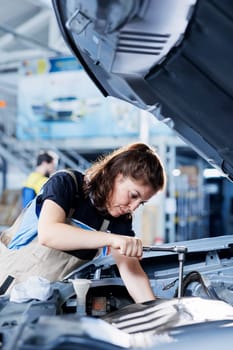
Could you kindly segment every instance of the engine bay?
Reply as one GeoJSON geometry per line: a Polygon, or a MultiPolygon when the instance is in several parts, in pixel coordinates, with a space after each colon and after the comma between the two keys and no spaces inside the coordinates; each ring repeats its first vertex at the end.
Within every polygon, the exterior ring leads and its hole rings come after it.
{"type": "MultiPolygon", "coordinates": [[[[149,278],[153,290],[158,299],[167,300],[175,298],[179,298],[179,288],[182,288],[181,293],[181,297],[198,297],[206,299],[222,300],[233,306],[233,268],[232,245],[223,248],[200,252],[187,252],[181,266],[177,254],[154,255],[150,252],[147,257],[142,260],[142,266],[149,278]]],[[[109,313],[119,310],[128,305],[133,304],[133,300],[128,293],[120,277],[116,266],[110,261],[101,265],[91,264],[79,271],[73,273],[69,278],[86,278],[91,280],[91,285],[87,294],[86,303],[87,312],[88,316],[101,317],[109,313]]],[[[70,310],[67,306],[75,302],[75,295],[72,295],[73,302],[67,301],[65,310],[70,310]]]]}
{"type": "MultiPolygon", "coordinates": [[[[210,332],[216,326],[218,332],[230,332],[231,328],[224,328],[223,324],[233,321],[233,251],[230,237],[213,241],[191,242],[187,243],[187,250],[181,264],[178,254],[170,251],[145,251],[141,264],[148,277],[157,300],[139,304],[134,303],[123,283],[116,266],[111,256],[95,259],[74,271],[62,281],[51,283],[52,294],[46,301],[33,299],[20,303],[12,302],[9,295],[0,295],[0,341],[3,349],[17,350],[36,349],[74,349],[78,347],[82,349],[105,349],[138,348],[138,340],[144,349],[148,348],[147,341],[154,342],[158,335],[170,335],[177,326],[180,332],[174,331],[174,339],[179,334],[186,334],[187,330],[182,328],[189,326],[192,333],[196,330],[198,336],[204,324],[210,332]],[[73,280],[84,280],[90,281],[90,285],[85,298],[85,318],[77,312],[77,295],[73,286],[73,280]],[[212,249],[206,248],[212,242],[212,249]],[[180,287],[182,296],[178,295],[180,287]],[[196,327],[190,327],[195,323],[196,327]],[[69,344],[68,348],[63,344],[69,344]]],[[[227,333],[226,337],[231,335],[227,333]]]]}

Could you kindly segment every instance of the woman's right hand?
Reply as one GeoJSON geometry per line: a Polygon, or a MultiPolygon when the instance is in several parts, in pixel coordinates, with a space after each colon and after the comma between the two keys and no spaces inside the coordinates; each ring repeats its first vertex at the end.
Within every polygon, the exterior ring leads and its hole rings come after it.
{"type": "Polygon", "coordinates": [[[123,255],[130,257],[135,257],[140,258],[142,257],[143,251],[142,243],[141,239],[134,237],[119,235],[110,233],[109,235],[111,240],[110,245],[113,248],[119,251],[120,254],[123,255]]]}

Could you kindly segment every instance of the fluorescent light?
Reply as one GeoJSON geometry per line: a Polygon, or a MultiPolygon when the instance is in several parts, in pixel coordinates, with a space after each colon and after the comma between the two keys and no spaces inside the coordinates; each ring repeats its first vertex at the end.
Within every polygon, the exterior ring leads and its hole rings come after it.
{"type": "Polygon", "coordinates": [[[173,170],[172,172],[173,176],[180,176],[181,174],[181,173],[180,169],[176,169],[178,168],[174,169],[173,170]]]}
{"type": "Polygon", "coordinates": [[[206,168],[205,170],[204,168],[203,174],[204,178],[214,178],[218,177],[218,178],[223,176],[223,175],[218,169],[210,168],[206,168]]]}

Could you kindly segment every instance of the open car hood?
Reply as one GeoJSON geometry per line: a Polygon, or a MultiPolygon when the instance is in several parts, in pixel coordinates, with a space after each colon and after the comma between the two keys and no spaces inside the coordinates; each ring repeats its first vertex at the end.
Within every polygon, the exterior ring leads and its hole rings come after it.
{"type": "Polygon", "coordinates": [[[233,55],[232,39],[233,35],[233,2],[228,0],[162,0],[110,0],[106,1],[88,0],[52,0],[55,12],[63,37],[90,77],[105,96],[110,95],[131,103],[142,109],[149,111],[157,118],[171,127],[208,162],[233,179],[233,143],[232,139],[233,119],[231,115],[233,108],[233,71],[232,67],[233,55]]]}

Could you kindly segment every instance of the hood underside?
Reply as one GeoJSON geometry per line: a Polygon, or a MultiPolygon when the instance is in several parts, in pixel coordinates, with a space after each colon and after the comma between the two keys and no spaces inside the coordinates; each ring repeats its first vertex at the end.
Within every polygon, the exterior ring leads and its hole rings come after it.
{"type": "Polygon", "coordinates": [[[85,0],[53,0],[53,5],[60,28],[65,40],[90,77],[105,96],[113,96],[131,103],[142,109],[150,111],[154,116],[172,128],[209,163],[223,171],[229,178],[233,179],[233,143],[231,135],[232,126],[233,94],[232,72],[233,50],[232,40],[233,32],[233,2],[226,0],[182,0],[176,1],[166,0],[162,1],[152,0],[115,0],[109,1],[85,0]]]}

